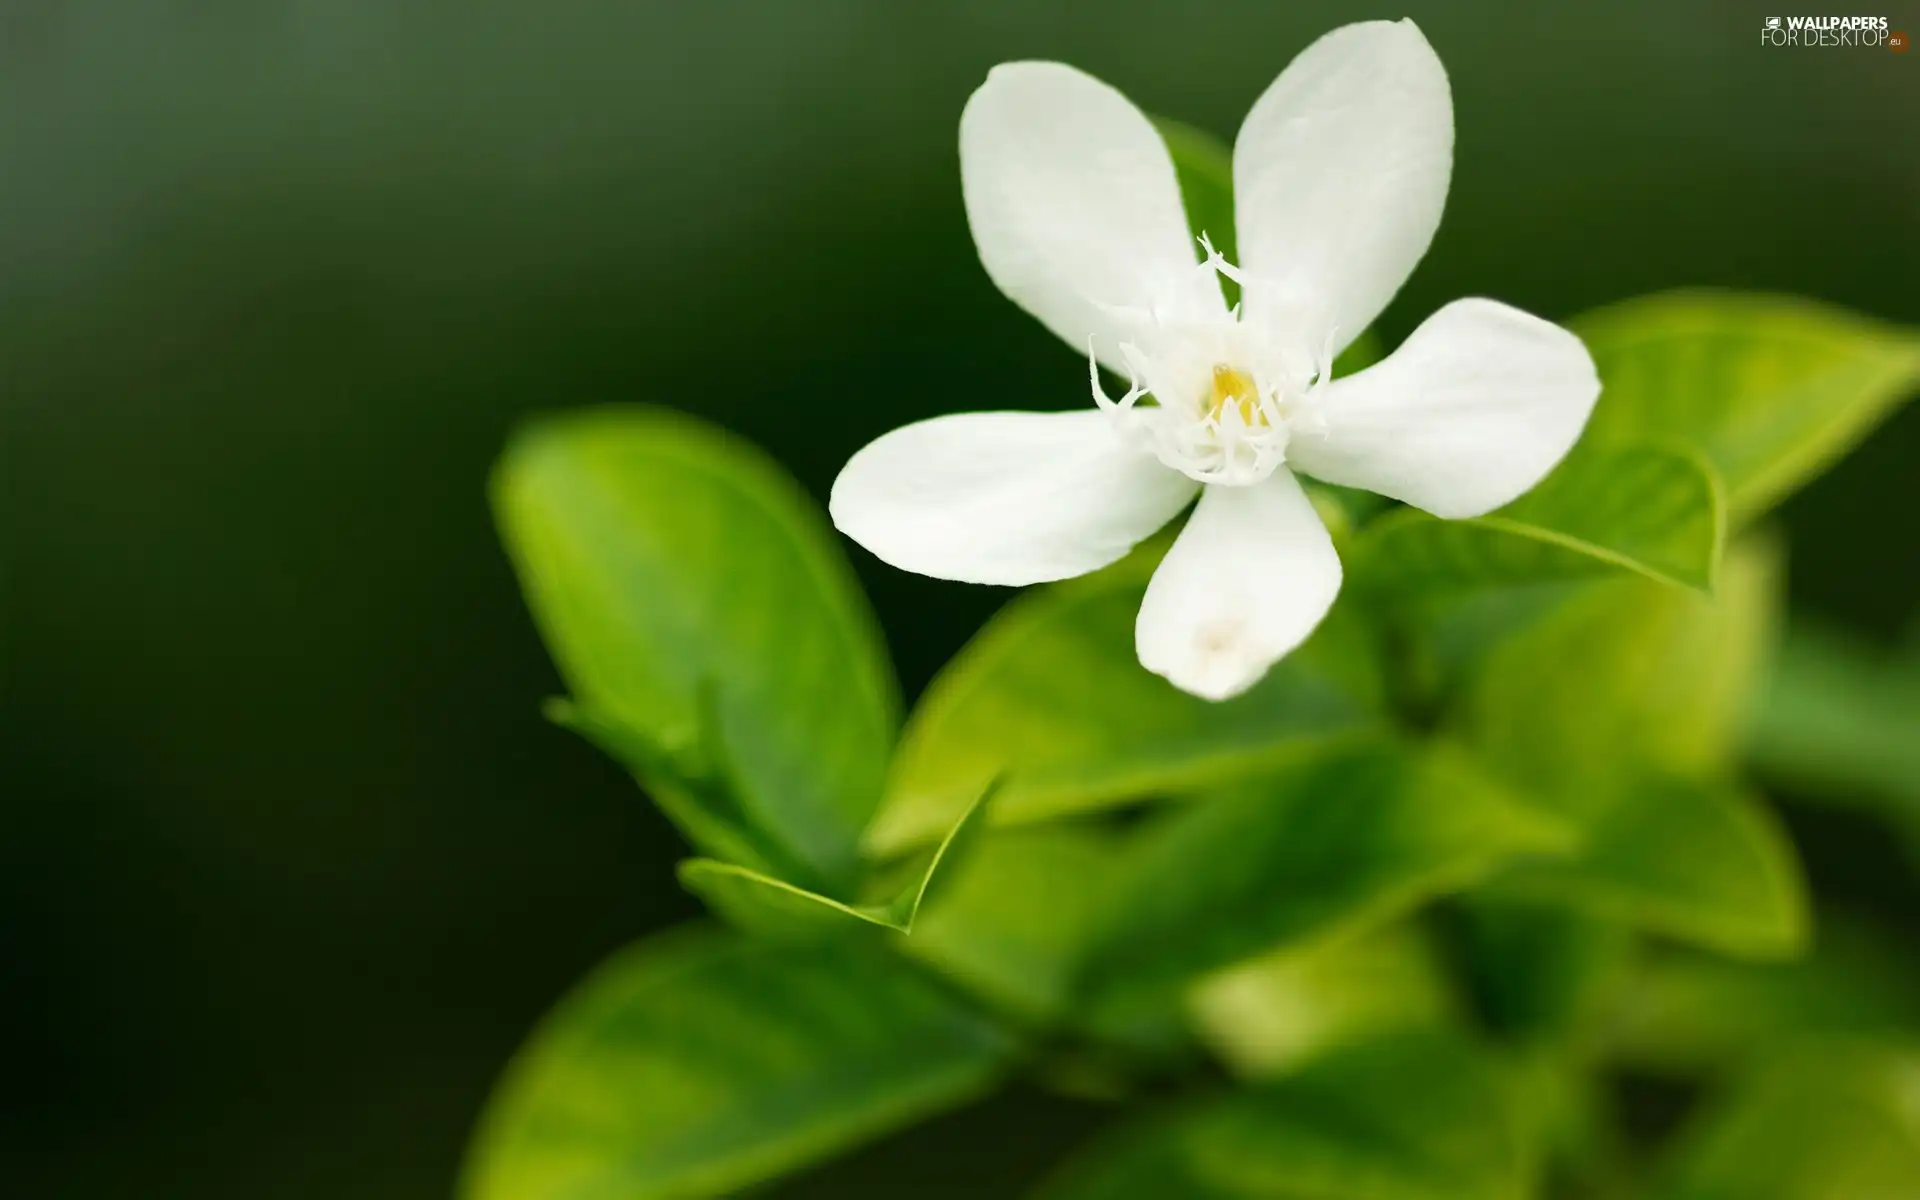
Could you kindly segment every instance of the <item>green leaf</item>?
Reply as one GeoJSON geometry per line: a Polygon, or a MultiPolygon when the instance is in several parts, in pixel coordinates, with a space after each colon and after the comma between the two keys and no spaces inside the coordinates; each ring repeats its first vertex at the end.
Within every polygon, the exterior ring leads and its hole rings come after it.
{"type": "Polygon", "coordinates": [[[1703,778],[1724,777],[1734,765],[1748,696],[1773,640],[1779,589],[1778,556],[1766,542],[1747,540],[1735,546],[1726,559],[1718,592],[1712,600],[1639,579],[1620,578],[1585,586],[1558,603],[1547,615],[1511,634],[1486,654],[1451,719],[1463,738],[1505,777],[1525,785],[1549,804],[1607,775],[1631,774],[1651,767],[1703,778]]]}
{"type": "MultiPolygon", "coordinates": [[[[1077,1026],[1102,1038],[1153,1051],[1170,1050],[1185,987],[1213,970],[1238,964],[1255,976],[1269,970],[1310,987],[1309,954],[1350,938],[1444,890],[1467,885],[1513,855],[1553,849],[1562,843],[1552,823],[1514,804],[1445,754],[1426,759],[1378,741],[1366,747],[1332,752],[1220,795],[1190,800],[1123,833],[1087,825],[1023,827],[992,831],[920,919],[906,948],[997,1005],[1037,1024],[1077,1026]],[[1272,963],[1244,961],[1262,952],[1276,955],[1272,963]]],[[[1234,1004],[1230,980],[1222,1004],[1234,1004]]]]}
{"type": "Polygon", "coordinates": [[[1542,1181],[1527,1195],[1586,1200],[1623,1200],[1636,1195],[1632,1183],[1636,1154],[1617,1115],[1613,1081],[1594,1073],[1577,1048],[1536,1042],[1523,1046],[1513,1067],[1523,1142],[1532,1147],[1536,1174],[1542,1181]]]}
{"type": "Polygon", "coordinates": [[[1564,832],[1552,821],[1520,805],[1445,751],[1421,754],[1383,742],[1321,756],[1178,807],[1138,832],[1090,957],[1085,981],[1104,1022],[1125,1026],[1129,1014],[1204,974],[1265,951],[1332,940],[1399,915],[1432,896],[1466,887],[1515,856],[1564,848],[1564,832]]]}
{"type": "Polygon", "coordinates": [[[1460,1017],[1444,971],[1428,943],[1413,926],[1397,923],[1324,945],[1285,948],[1221,971],[1199,983],[1187,999],[1201,1040],[1240,1076],[1258,1079],[1283,1074],[1333,1049],[1408,1029],[1446,1026],[1460,1017]]]}
{"type": "Polygon", "coordinates": [[[989,806],[1002,787],[1002,776],[991,780],[950,829],[917,874],[886,907],[889,919],[903,931],[910,930],[918,913],[930,898],[943,891],[966,858],[974,852],[983,835],[989,816],[989,806]]]}
{"type": "Polygon", "coordinates": [[[688,418],[653,408],[607,408],[538,421],[516,434],[496,470],[491,490],[498,522],[536,621],[575,699],[575,710],[653,791],[675,793],[662,804],[697,846],[826,891],[845,892],[858,876],[858,837],[880,794],[897,713],[896,691],[872,615],[815,504],[769,460],[736,438],[688,418]]]}
{"type": "Polygon", "coordinates": [[[1007,776],[992,817],[999,823],[1034,821],[1245,776],[1339,739],[1379,729],[1386,723],[1378,654],[1369,629],[1350,610],[1338,605],[1307,643],[1276,665],[1264,680],[1239,698],[1216,704],[1185,694],[1138,665],[1134,649],[1134,622],[1155,558],[1149,551],[1090,576],[1026,594],[1003,608],[927,688],[902,735],[885,801],[868,835],[869,847],[880,854],[895,851],[943,832],[990,778],[1007,776]]]}
{"type": "Polygon", "coordinates": [[[751,869],[711,859],[698,858],[681,861],[676,872],[682,886],[699,897],[731,926],[758,936],[795,940],[804,940],[862,928],[904,929],[890,919],[885,907],[847,904],[751,869]]]}
{"type": "Polygon", "coordinates": [[[804,946],[749,940],[698,928],[639,942],[601,967],[552,1012],[515,1059],[489,1105],[469,1154],[462,1192],[470,1200],[522,1200],[533,1197],[681,1197],[729,1194],[982,1095],[1002,1070],[1013,1048],[1007,1037],[904,961],[869,942],[841,941],[804,946]]]}
{"type": "Polygon", "coordinates": [[[1665,1183],[1655,1194],[1663,1200],[1889,1200],[1920,1195],[1920,1046],[1907,1042],[1845,1042],[1798,1045],[1757,1070],[1724,1097],[1688,1133],[1665,1183]]]}
{"type": "Polygon", "coordinates": [[[1570,323],[1595,357],[1604,390],[1586,436],[1607,447],[1663,434],[1688,440],[1705,454],[1724,482],[1736,524],[1763,513],[1839,458],[1920,385],[1920,334],[1812,301],[1787,297],[1683,290],[1631,300],[1583,315],[1570,323]]]}
{"type": "Polygon", "coordinates": [[[1607,1016],[1630,961],[1634,941],[1631,931],[1564,906],[1517,900],[1494,885],[1464,897],[1458,905],[1458,958],[1487,1025],[1507,1042],[1517,1043],[1551,1062],[1562,1048],[1577,1048],[1607,1016]]]}
{"type": "Polygon", "coordinates": [[[1644,580],[1620,579],[1587,586],[1488,654],[1451,717],[1460,738],[1530,802],[1575,824],[1583,843],[1577,853],[1517,870],[1510,879],[1524,894],[1553,900],[1737,954],[1774,955],[1797,952],[1806,934],[1804,886],[1792,848],[1763,805],[1729,784],[1745,699],[1770,639],[1778,576],[1775,558],[1762,543],[1747,542],[1728,556],[1719,595],[1712,601],[1644,580]]]}
{"type": "Polygon", "coordinates": [[[1863,805],[1883,812],[1920,851],[1920,732],[1920,643],[1901,651],[1876,647],[1819,626],[1797,624],[1789,628],[1746,738],[1747,755],[1768,778],[1781,781],[1811,798],[1863,805]]]}
{"type": "Polygon", "coordinates": [[[1533,491],[1486,517],[1444,521],[1407,508],[1373,524],[1356,540],[1349,567],[1354,586],[1372,594],[1431,601],[1467,589],[1583,578],[1624,570],[1683,587],[1708,590],[1714,580],[1724,529],[1722,502],[1710,468],[1696,454],[1682,447],[1642,443],[1605,450],[1578,449],[1533,491]]]}
{"type": "Polygon", "coordinates": [[[895,897],[883,904],[849,905],[772,876],[733,864],[709,859],[687,859],[678,866],[679,881],[737,928],[759,935],[786,938],[812,938],[869,925],[909,933],[925,900],[967,853],[984,821],[982,814],[996,787],[989,783],[895,897]]]}
{"type": "Polygon", "coordinates": [[[1824,918],[1812,956],[1788,964],[1740,962],[1675,948],[1652,955],[1633,973],[1611,1015],[1607,1050],[1613,1060],[1643,1074],[1669,1076],[1717,1071],[1756,1058],[1796,1038],[1920,1033],[1920,978],[1902,948],[1858,924],[1824,918]]]}
{"type": "MultiPolygon", "coordinates": [[[[655,803],[694,844],[728,861],[757,863],[777,870],[776,864],[788,864],[791,857],[772,837],[746,820],[724,766],[725,754],[702,753],[691,746],[667,747],[584,704],[563,698],[548,698],[542,709],[549,720],[580,735],[629,769],[649,791],[655,803]]],[[[710,738],[716,722],[702,721],[696,727],[710,738]]],[[[803,867],[784,868],[805,876],[803,867]]]]}
{"type": "Polygon", "coordinates": [[[1263,1200],[1274,1197],[1352,1200],[1517,1200],[1525,1189],[1528,1157],[1517,1130],[1508,1080],[1486,1053],[1456,1038],[1435,1033],[1411,1033],[1343,1047],[1256,1088],[1118,1130],[1078,1156],[1038,1192],[1046,1200],[1263,1200]]]}
{"type": "Polygon", "coordinates": [[[1548,862],[1519,865],[1501,876],[1499,885],[1513,895],[1561,902],[1605,919],[1622,921],[1738,956],[1777,957],[1801,953],[1808,937],[1806,886],[1791,843],[1765,806],[1728,785],[1649,774],[1584,794],[1578,821],[1584,838],[1578,853],[1548,862]]]}
{"type": "Polygon", "coordinates": [[[1075,987],[1096,922],[1109,904],[1120,877],[1121,839],[1106,830],[1086,824],[1055,824],[989,830],[923,911],[903,949],[991,1002],[1035,1025],[1065,1024],[1075,1010],[1075,987]]]}
{"type": "MultiPolygon", "coordinates": [[[[1553,824],[1513,804],[1446,755],[1428,759],[1379,743],[1349,751],[1334,751],[1224,794],[1195,799],[1124,833],[1083,825],[1005,829],[992,832],[918,924],[907,948],[988,1000],[1037,1024],[1076,1026],[1100,1039],[1156,1053],[1175,1049],[1187,985],[1224,966],[1236,970],[1195,1002],[1221,1019],[1264,986],[1319,987],[1326,995],[1382,965],[1375,954],[1348,970],[1339,956],[1320,968],[1318,955],[1440,892],[1465,886],[1511,856],[1560,846],[1553,824]]],[[[1247,1030],[1249,1044],[1288,1038],[1296,1055],[1323,1044],[1313,1032],[1247,1030]]],[[[1328,1014],[1319,1026],[1328,1034],[1373,1027],[1367,1013],[1328,1014]]],[[[1219,1045],[1234,1039],[1232,1030],[1216,1026],[1219,1045]]]]}

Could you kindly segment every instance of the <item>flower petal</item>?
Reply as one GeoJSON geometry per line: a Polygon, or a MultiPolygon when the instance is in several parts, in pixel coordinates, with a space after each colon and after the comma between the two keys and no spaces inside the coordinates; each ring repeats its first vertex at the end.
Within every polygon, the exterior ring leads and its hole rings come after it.
{"type": "Polygon", "coordinates": [[[1273,663],[1304,641],[1332,605],[1341,584],[1341,565],[1328,533],[1296,479],[1283,468],[1256,485],[1205,487],[1198,506],[1148,586],[1136,624],[1136,648],[1141,664],[1185,691],[1214,701],[1231,698],[1255,684],[1273,663]]]}
{"type": "Polygon", "coordinates": [[[1084,355],[1092,338],[1102,362],[1124,375],[1116,344],[1127,338],[1132,323],[1113,309],[1154,310],[1177,320],[1221,319],[1226,311],[1215,275],[1199,268],[1169,151],[1146,117],[1117,90],[1073,68],[1048,61],[997,65],[970,99],[961,117],[960,146],[963,191],[969,222],[983,265],[1000,290],[1084,355]]]}
{"type": "Polygon", "coordinates": [[[1244,299],[1246,317],[1317,352],[1330,337],[1336,353],[1370,326],[1422,258],[1439,224],[1450,180],[1453,138],[1451,94],[1444,68],[1412,20],[1357,23],[1331,31],[1297,56],[1253,106],[1235,139],[1234,172],[1239,263],[1254,282],[1244,299]]]}
{"type": "Polygon", "coordinates": [[[1579,337],[1556,325],[1496,301],[1464,298],[1442,308],[1421,325],[1387,359],[1349,378],[1333,381],[1308,411],[1319,415],[1320,430],[1307,423],[1288,446],[1289,463],[1320,480],[1371,490],[1447,518],[1478,516],[1526,493],[1567,454],[1583,429],[1601,389],[1593,361],[1579,337]]]}
{"type": "Polygon", "coordinates": [[[915,423],[886,434],[857,452],[835,480],[828,503],[833,522],[842,532],[894,567],[939,578],[984,584],[1021,585],[1073,577],[1111,563],[1172,518],[1191,498],[1197,485],[1122,439],[1105,413],[1089,410],[1064,413],[995,412],[950,415],[915,423]]]}

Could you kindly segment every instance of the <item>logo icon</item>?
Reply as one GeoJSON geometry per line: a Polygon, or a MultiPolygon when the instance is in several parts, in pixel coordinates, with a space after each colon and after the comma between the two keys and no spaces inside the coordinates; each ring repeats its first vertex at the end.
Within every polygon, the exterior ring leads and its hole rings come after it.
{"type": "Polygon", "coordinates": [[[1887,42],[1888,48],[1895,53],[1904,53],[1910,48],[1910,37],[1905,31],[1896,31],[1888,35],[1887,42]]]}
{"type": "Polygon", "coordinates": [[[1766,19],[1765,29],[1768,31],[1778,30],[1781,25],[1781,18],[1777,17],[1771,17],[1766,19]]]}

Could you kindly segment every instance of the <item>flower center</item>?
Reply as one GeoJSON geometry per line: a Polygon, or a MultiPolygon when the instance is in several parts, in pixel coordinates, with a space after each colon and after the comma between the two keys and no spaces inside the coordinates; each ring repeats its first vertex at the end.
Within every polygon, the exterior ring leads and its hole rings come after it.
{"type": "Polygon", "coordinates": [[[1230,405],[1237,408],[1241,422],[1248,426],[1267,426],[1270,422],[1261,407],[1258,389],[1252,377],[1245,372],[1231,365],[1216,363],[1212,369],[1210,396],[1207,405],[1209,419],[1218,421],[1223,418],[1225,409],[1230,405]]]}
{"type": "Polygon", "coordinates": [[[1287,387],[1257,372],[1210,355],[1201,358],[1192,353],[1200,347],[1175,347],[1172,353],[1150,357],[1132,345],[1124,347],[1135,377],[1129,392],[1118,400],[1107,398],[1093,375],[1095,402],[1112,413],[1125,432],[1170,467],[1202,483],[1241,486],[1260,482],[1284,463],[1290,435],[1287,387]],[[1137,401],[1149,395],[1157,403],[1138,406],[1137,401]]]}
{"type": "MultiPolygon", "coordinates": [[[[1291,435],[1316,424],[1310,398],[1330,379],[1331,343],[1318,354],[1275,339],[1269,326],[1242,323],[1238,309],[1215,316],[1192,317],[1176,304],[1146,309],[1112,309],[1109,313],[1130,327],[1115,346],[1129,379],[1129,391],[1115,400],[1101,386],[1096,348],[1089,342],[1089,377],[1095,403],[1111,414],[1123,432],[1170,467],[1204,484],[1243,486],[1258,483],[1284,464],[1291,435]]],[[[1241,284],[1244,295],[1261,284],[1230,264],[1202,238],[1206,258],[1195,269],[1210,282],[1216,273],[1241,284]]]]}

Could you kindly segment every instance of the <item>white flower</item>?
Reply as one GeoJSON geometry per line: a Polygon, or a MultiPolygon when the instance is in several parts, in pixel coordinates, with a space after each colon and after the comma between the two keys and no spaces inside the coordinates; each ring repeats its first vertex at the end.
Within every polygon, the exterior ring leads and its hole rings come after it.
{"type": "Polygon", "coordinates": [[[1076,576],[1112,562],[1179,513],[1198,492],[1200,502],[1148,586],[1135,629],[1142,665],[1192,694],[1219,700],[1241,693],[1312,632],[1338,593],[1342,570],[1329,536],[1292,472],[1380,493],[1446,518],[1480,515],[1531,489],[1573,446],[1600,390],[1590,355],[1567,330],[1490,299],[1459,300],[1434,313],[1387,359],[1349,378],[1331,379],[1332,358],[1377,317],[1427,249],[1439,221],[1451,173],[1453,126],[1449,85],[1441,64],[1413,22],[1356,23],[1333,31],[1299,54],[1254,106],[1237,134],[1233,167],[1240,265],[1191,242],[1169,151],[1146,117],[1116,90],[1064,64],[1029,62],[999,65],[967,103],[959,128],[963,190],[971,229],[986,271],[1005,294],[1077,349],[1132,383],[1121,398],[1107,396],[1092,365],[1094,408],[1062,413],[991,412],[940,417],[898,429],[857,452],[834,483],[829,508],[839,529],[888,563],[926,576],[1015,586],[1076,576]],[[1241,283],[1242,304],[1226,308],[1218,276],[1241,283]]]}

